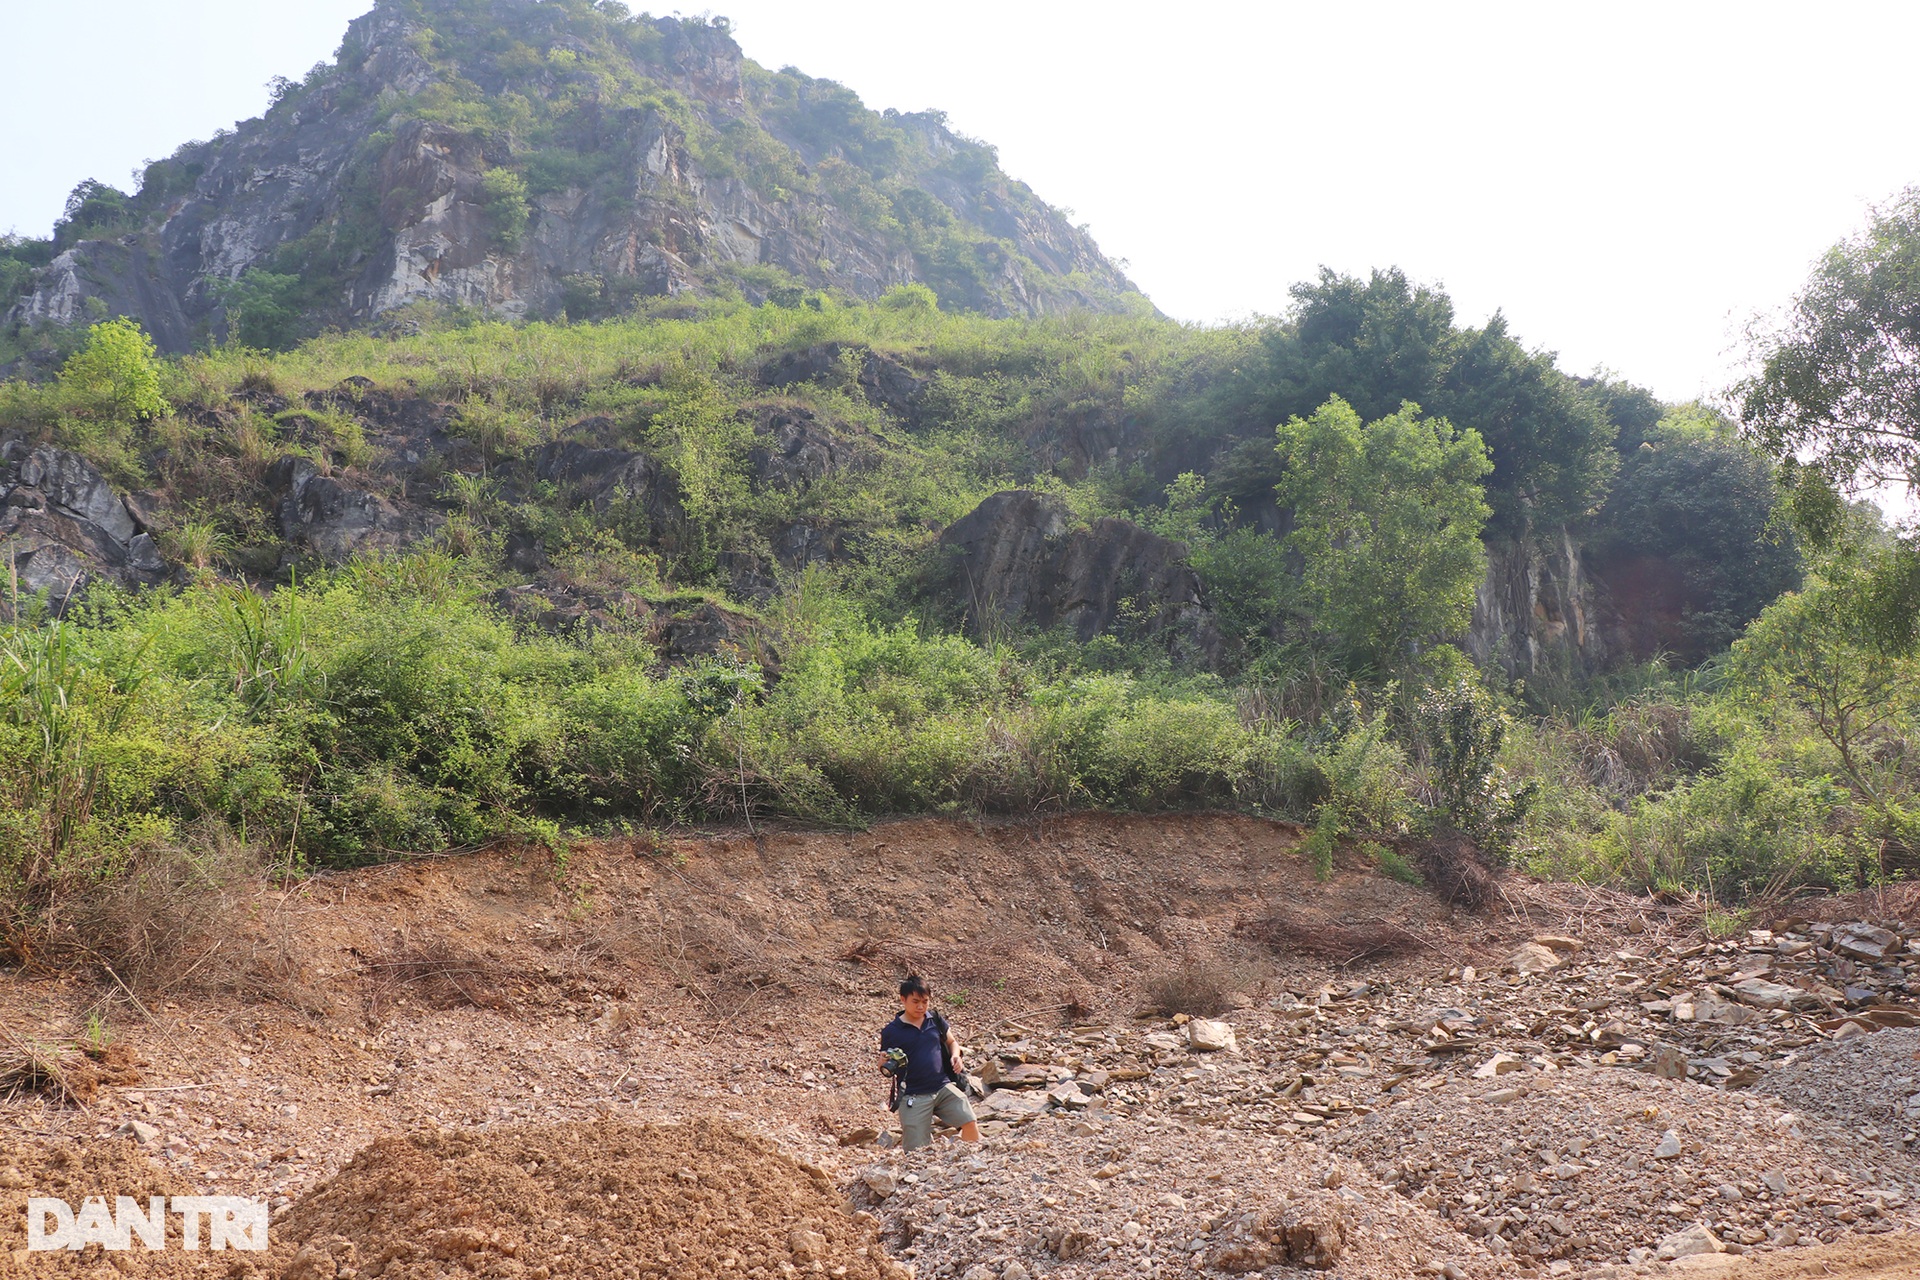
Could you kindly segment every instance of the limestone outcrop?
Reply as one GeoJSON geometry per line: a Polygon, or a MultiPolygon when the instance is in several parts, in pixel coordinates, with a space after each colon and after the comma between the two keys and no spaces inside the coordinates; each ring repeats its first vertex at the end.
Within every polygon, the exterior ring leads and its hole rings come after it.
{"type": "Polygon", "coordinates": [[[1067,628],[1084,643],[1104,633],[1152,635],[1183,656],[1211,666],[1222,660],[1223,646],[1199,578],[1186,561],[1186,547],[1119,518],[1103,518],[1078,528],[1062,502],[1025,489],[994,494],[943,532],[938,543],[950,559],[942,568],[946,585],[970,628],[979,633],[1001,623],[1067,628]]]}

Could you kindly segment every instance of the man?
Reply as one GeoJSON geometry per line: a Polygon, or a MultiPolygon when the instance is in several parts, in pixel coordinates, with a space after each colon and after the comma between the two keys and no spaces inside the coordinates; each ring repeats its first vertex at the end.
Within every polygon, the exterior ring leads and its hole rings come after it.
{"type": "Polygon", "coordinates": [[[888,1050],[900,1049],[907,1059],[901,1076],[899,1106],[904,1148],[909,1151],[931,1144],[934,1118],[959,1129],[963,1141],[979,1141],[977,1121],[959,1081],[965,1079],[961,1047],[940,1015],[930,1012],[930,990],[918,975],[909,975],[898,987],[903,1010],[881,1031],[879,1065],[885,1068],[888,1050]]]}

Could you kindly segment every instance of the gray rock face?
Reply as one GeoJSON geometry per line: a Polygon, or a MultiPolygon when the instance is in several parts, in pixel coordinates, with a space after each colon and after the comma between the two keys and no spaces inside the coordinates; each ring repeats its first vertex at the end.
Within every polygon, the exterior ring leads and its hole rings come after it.
{"type": "Polygon", "coordinates": [[[1102,518],[1086,529],[1072,529],[1067,509],[1054,499],[1030,491],[1012,490],[993,495],[943,533],[939,543],[954,559],[946,589],[956,594],[969,625],[977,631],[994,622],[1025,622],[1042,627],[1067,626],[1082,642],[1125,626],[1159,637],[1175,650],[1206,665],[1217,665],[1223,655],[1222,643],[1197,575],[1186,562],[1186,547],[1120,519],[1102,518]]]}
{"type": "Polygon", "coordinates": [[[1480,664],[1496,664],[1510,677],[1523,677],[1542,671],[1588,674],[1602,670],[1610,655],[1621,651],[1618,619],[1584,569],[1580,548],[1564,528],[1547,535],[1520,541],[1489,543],[1487,576],[1478,588],[1466,646],[1480,664]]]}
{"type": "Polygon", "coordinates": [[[883,408],[899,420],[912,424],[929,381],[898,360],[864,347],[852,347],[835,342],[783,353],[760,369],[760,381],[769,387],[782,388],[810,382],[844,380],[851,369],[853,389],[874,405],[883,408]]]}
{"type": "MultiPolygon", "coordinates": [[[[337,65],[234,133],[183,151],[176,171],[191,184],[160,202],[147,226],[121,239],[82,241],[44,268],[9,320],[70,324],[86,318],[90,299],[140,320],[164,351],[183,352],[227,323],[215,286],[253,269],[303,270],[277,258],[283,248],[326,242],[329,282],[339,285],[323,321],[352,326],[417,301],[471,305],[501,316],[551,316],[597,290],[603,301],[699,291],[717,274],[775,266],[806,285],[873,298],[895,284],[934,278],[948,303],[1004,314],[1036,314],[1081,305],[1110,307],[1135,290],[1081,230],[995,170],[980,182],[961,182],[939,166],[968,146],[933,115],[892,117],[936,161],[912,189],[936,214],[990,235],[999,274],[964,285],[939,279],[940,265],[920,262],[901,233],[839,204],[841,150],[773,111],[760,118],[742,88],[743,54],[723,28],[696,20],[654,19],[658,39],[631,55],[638,74],[683,98],[698,124],[655,108],[583,109],[578,125],[598,136],[595,152],[620,158],[615,180],[533,194],[527,231],[514,246],[502,245],[489,212],[485,174],[511,157],[473,132],[410,116],[408,102],[443,74],[415,48],[428,34],[404,4],[385,0],[350,26],[337,65]],[[753,180],[715,141],[744,126],[765,145],[788,149],[800,188],[753,180]]],[[[588,50],[554,18],[545,37],[521,31],[546,52],[588,50]]],[[[549,97],[556,87],[535,69],[510,91],[549,97]]],[[[526,24],[525,6],[499,0],[499,22],[526,24]]],[[[465,13],[432,18],[437,23],[493,20],[465,13]]],[[[750,298],[766,288],[743,276],[750,298]]]]}
{"type": "Polygon", "coordinates": [[[781,407],[764,410],[755,427],[758,442],[749,452],[749,463],[757,487],[786,491],[802,490],[828,475],[858,464],[863,458],[858,445],[836,434],[809,409],[781,407]]]}
{"type": "Polygon", "coordinates": [[[92,582],[107,581],[126,587],[157,584],[170,572],[142,523],[136,519],[127,502],[88,461],[70,452],[13,439],[0,444],[0,560],[5,560],[7,577],[0,611],[12,611],[15,591],[23,596],[44,591],[56,614],[83,598],[92,582]]]}
{"type": "Polygon", "coordinates": [[[350,486],[333,477],[321,475],[317,466],[305,456],[287,455],[270,465],[263,479],[273,499],[279,531],[287,544],[287,561],[313,557],[329,564],[341,564],[357,555],[398,551],[432,534],[438,519],[417,508],[403,508],[380,496],[350,486]]]}

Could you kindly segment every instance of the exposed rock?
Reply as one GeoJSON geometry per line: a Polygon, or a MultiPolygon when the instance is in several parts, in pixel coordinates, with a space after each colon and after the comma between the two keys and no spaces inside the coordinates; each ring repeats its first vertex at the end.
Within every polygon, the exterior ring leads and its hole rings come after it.
{"type": "Polygon", "coordinates": [[[764,410],[755,426],[757,441],[749,453],[749,464],[757,487],[787,491],[803,490],[819,479],[852,466],[861,455],[858,447],[836,435],[809,409],[791,407],[771,407],[764,410]]]}
{"type": "Polygon", "coordinates": [[[1480,665],[1497,665],[1510,676],[1526,676],[1542,669],[1598,672],[1617,650],[1618,618],[1585,572],[1581,551],[1568,530],[1560,528],[1527,538],[1489,543],[1487,574],[1478,588],[1466,646],[1480,665]]]}
{"type": "Polygon", "coordinates": [[[328,564],[342,564],[356,555],[398,551],[432,534],[440,518],[417,508],[404,508],[379,495],[352,487],[331,476],[322,475],[314,461],[302,455],[286,455],[270,465],[263,477],[290,559],[309,554],[328,564]]]}
{"type": "Polygon", "coordinates": [[[1705,1224],[1697,1223],[1681,1231],[1670,1234],[1661,1240],[1657,1247],[1657,1258],[1667,1261],[1704,1254],[1725,1252],[1726,1247],[1705,1224]]]}
{"type": "Polygon", "coordinates": [[[534,457],[535,478],[573,487],[580,498],[603,513],[624,502],[629,512],[643,517],[656,531],[679,525],[683,518],[676,487],[665,467],[651,455],[620,449],[591,447],[573,439],[560,439],[541,448],[534,457]]]}
{"type": "MultiPolygon", "coordinates": [[[[474,306],[506,317],[607,314],[639,296],[694,293],[747,267],[774,267],[805,285],[874,298],[896,283],[938,280],[944,305],[1032,315],[1080,306],[1118,310],[1135,291],[1086,234],[989,163],[979,181],[954,177],[945,162],[969,145],[932,113],[890,117],[908,138],[910,194],[940,218],[989,235],[998,261],[952,279],[866,215],[838,205],[833,186],[810,179],[815,166],[842,161],[838,147],[743,109],[742,52],[723,27],[698,20],[648,19],[647,39],[627,41],[637,75],[678,99],[704,126],[729,131],[745,124],[803,180],[783,185],[708,164],[682,116],[648,107],[604,111],[597,96],[569,119],[615,170],[590,186],[538,192],[530,200],[527,232],[511,247],[498,240],[484,175],[504,158],[469,130],[407,116],[405,105],[442,75],[414,46],[425,35],[418,11],[388,0],[350,24],[337,63],[231,134],[183,150],[170,174],[191,184],[157,202],[147,224],[120,240],[82,240],[41,270],[11,320],[75,324],[95,301],[140,320],[165,352],[187,351],[210,324],[218,333],[226,317],[211,281],[230,280],[251,269],[300,269],[280,251],[348,225],[365,237],[344,261],[331,261],[332,323],[359,324],[419,301],[474,306]]],[[[549,70],[462,68],[475,79],[507,78],[489,89],[546,97],[555,91],[549,70]]],[[[542,42],[567,52],[616,58],[597,20],[577,33],[551,29],[542,42]]],[[[873,391],[903,403],[913,397],[909,382],[876,373],[873,391]]],[[[767,286],[746,274],[740,280],[755,302],[767,298],[767,286]]]]}
{"type": "Polygon", "coordinates": [[[1563,966],[1567,961],[1562,954],[1537,942],[1528,942],[1517,949],[1506,959],[1506,967],[1515,972],[1529,976],[1547,973],[1563,966]]]}
{"type": "Polygon", "coordinates": [[[1232,1026],[1226,1022],[1206,1019],[1193,1019],[1186,1026],[1189,1043],[1194,1050],[1200,1052],[1237,1052],[1237,1043],[1232,1026]]]}
{"type": "Polygon", "coordinates": [[[1025,623],[1041,627],[1064,626],[1084,643],[1105,632],[1129,630],[1158,637],[1177,653],[1205,665],[1217,665],[1224,649],[1198,577],[1186,561],[1186,547],[1120,519],[1102,518],[1086,529],[1074,529],[1063,503],[1032,491],[1012,490],[993,495],[942,533],[940,545],[953,559],[941,586],[953,594],[970,628],[980,632],[997,623],[1025,623]]]}
{"type": "Polygon", "coordinates": [[[866,347],[833,342],[782,353],[762,367],[759,378],[768,387],[786,387],[808,382],[822,382],[832,385],[843,385],[851,371],[851,389],[904,422],[912,422],[928,382],[900,361],[866,347]]]}
{"type": "Polygon", "coordinates": [[[5,560],[7,579],[0,586],[0,611],[12,611],[15,596],[46,592],[49,607],[57,614],[85,596],[88,588],[96,579],[128,587],[157,584],[170,572],[141,521],[136,519],[127,502],[92,465],[79,455],[47,446],[35,448],[16,438],[0,443],[0,558],[5,560]]]}

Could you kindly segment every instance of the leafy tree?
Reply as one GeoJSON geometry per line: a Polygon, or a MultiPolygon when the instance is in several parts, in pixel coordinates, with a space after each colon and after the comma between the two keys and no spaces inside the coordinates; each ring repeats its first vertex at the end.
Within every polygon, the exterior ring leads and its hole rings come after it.
{"type": "Polygon", "coordinates": [[[1905,644],[1883,644],[1874,621],[1885,609],[1875,597],[1889,578],[1871,550],[1863,556],[1847,555],[1825,563],[1822,576],[1805,591],[1788,595],[1769,607],[1734,647],[1729,671],[1735,692],[1747,697],[1772,718],[1795,717],[1812,728],[1830,749],[1838,770],[1872,818],[1880,836],[1910,846],[1920,835],[1920,809],[1913,804],[1908,743],[1916,714],[1920,712],[1920,663],[1905,644]]]}
{"type": "Polygon", "coordinates": [[[305,291],[299,276],[254,269],[233,280],[213,282],[213,292],[225,310],[228,338],[246,347],[267,350],[284,350],[298,344],[303,323],[302,295],[305,291]]]}
{"type": "Polygon", "coordinates": [[[1367,420],[1388,416],[1406,401],[1480,434],[1493,466],[1486,489],[1496,530],[1517,535],[1532,525],[1582,517],[1604,495],[1613,464],[1612,445],[1617,434],[1600,397],[1557,370],[1550,353],[1529,353],[1508,334],[1506,320],[1497,314],[1481,329],[1456,328],[1451,301],[1438,289],[1413,284],[1399,269],[1376,270],[1364,281],[1323,269],[1317,281],[1294,286],[1291,320],[1266,332],[1263,360],[1251,360],[1218,398],[1227,415],[1251,411],[1270,422],[1309,412],[1337,394],[1367,420]]]}
{"type": "Polygon", "coordinates": [[[1492,465],[1477,431],[1457,431],[1445,419],[1420,417],[1418,405],[1406,404],[1396,413],[1365,426],[1351,405],[1334,396],[1309,419],[1294,418],[1276,429],[1285,472],[1275,490],[1282,504],[1293,509],[1294,530],[1284,541],[1303,560],[1303,589],[1312,616],[1361,662],[1384,670],[1401,664],[1413,644],[1459,632],[1469,620],[1476,586],[1486,567],[1480,533],[1489,513],[1480,483],[1492,465]]]}
{"type": "Polygon", "coordinates": [[[1739,388],[1741,418],[1749,439],[1792,471],[1799,502],[1796,513],[1815,534],[1837,532],[1838,507],[1817,497],[1821,485],[1847,492],[1892,483],[1920,490],[1920,187],[1915,187],[1875,214],[1865,232],[1834,247],[1824,256],[1779,330],[1755,340],[1760,372],[1739,388]]]}
{"type": "Polygon", "coordinates": [[[486,171],[482,179],[485,211],[496,243],[499,247],[511,251],[518,249],[528,228],[531,216],[528,185],[521,175],[511,169],[493,168],[486,171]]]}
{"type": "Polygon", "coordinates": [[[134,214],[133,200],[125,193],[107,184],[89,178],[77,185],[68,197],[62,218],[55,223],[54,238],[56,249],[63,250],[94,233],[108,232],[123,226],[134,214]]]}
{"type": "Polygon", "coordinates": [[[91,326],[85,346],[68,359],[59,374],[62,387],[83,402],[120,421],[147,420],[167,415],[172,409],[161,391],[159,368],[152,339],[131,318],[119,317],[91,326]]]}
{"type": "Polygon", "coordinates": [[[1642,659],[1666,653],[1691,666],[1727,646],[1775,597],[1800,585],[1801,559],[1797,542],[1784,521],[1770,463],[1733,437],[1730,422],[1693,405],[1668,414],[1640,447],[1627,455],[1588,542],[1589,561],[1596,575],[1607,583],[1642,659]]]}
{"type": "Polygon", "coordinates": [[[1426,754],[1436,806],[1447,823],[1473,838],[1483,851],[1497,855],[1502,852],[1513,829],[1523,820],[1538,790],[1532,780],[1512,787],[1498,759],[1512,722],[1477,679],[1463,675],[1425,692],[1416,704],[1414,717],[1417,734],[1426,754]]]}

